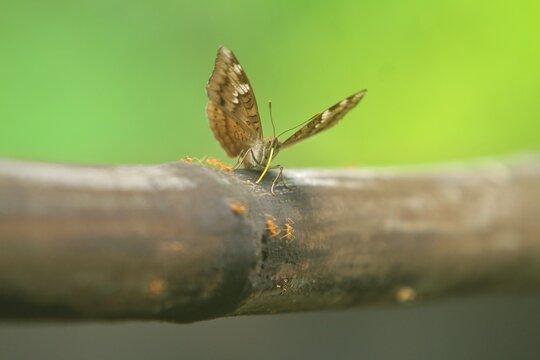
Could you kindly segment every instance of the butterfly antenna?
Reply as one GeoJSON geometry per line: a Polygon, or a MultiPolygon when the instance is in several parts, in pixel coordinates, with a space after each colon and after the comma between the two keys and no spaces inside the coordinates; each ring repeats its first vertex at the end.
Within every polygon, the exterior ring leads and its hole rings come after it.
{"type": "Polygon", "coordinates": [[[275,125],[273,121],[272,110],[272,102],[270,99],[268,102],[270,117],[272,127],[273,131],[273,136],[275,139],[276,135],[275,125]]]}
{"type": "Polygon", "coordinates": [[[286,133],[295,129],[308,123],[314,119],[316,117],[320,115],[320,113],[318,113],[316,114],[307,120],[286,130],[279,134],[277,137],[278,138],[286,133]]]}

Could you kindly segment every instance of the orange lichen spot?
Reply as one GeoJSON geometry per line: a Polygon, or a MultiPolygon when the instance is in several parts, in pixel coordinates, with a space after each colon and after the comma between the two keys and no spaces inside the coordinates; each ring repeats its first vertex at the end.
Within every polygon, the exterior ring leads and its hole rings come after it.
{"type": "Polygon", "coordinates": [[[226,173],[229,173],[233,172],[233,168],[229,166],[223,165],[219,167],[221,168],[220,169],[226,173]]]}
{"type": "Polygon", "coordinates": [[[231,173],[233,170],[233,168],[229,166],[228,166],[214,158],[210,158],[206,160],[206,163],[211,166],[219,169],[227,173],[231,173]]]}
{"type": "Polygon", "coordinates": [[[417,295],[416,291],[413,288],[406,286],[398,289],[395,294],[396,301],[400,303],[406,303],[414,301],[416,299],[417,295]]]}
{"type": "Polygon", "coordinates": [[[284,238],[288,240],[289,241],[293,240],[295,238],[294,234],[294,230],[293,226],[287,223],[285,225],[285,236],[284,234],[281,238],[283,239],[284,238]]]}
{"type": "Polygon", "coordinates": [[[200,158],[187,156],[179,160],[185,163],[196,163],[194,162],[201,164],[203,163],[206,157],[205,155],[203,158],[200,158]]]}
{"type": "Polygon", "coordinates": [[[281,231],[277,226],[275,222],[271,219],[267,219],[266,222],[266,229],[271,238],[276,237],[281,231]]]}
{"type": "Polygon", "coordinates": [[[155,279],[151,281],[150,281],[148,285],[148,291],[150,295],[155,296],[161,296],[165,288],[165,284],[164,280],[160,279],[155,279]]]}
{"type": "Polygon", "coordinates": [[[284,224],[285,230],[285,234],[280,238],[282,239],[286,238],[289,242],[290,241],[294,240],[295,236],[294,235],[294,229],[292,225],[294,222],[292,219],[288,218],[287,219],[287,223],[284,224]]]}
{"type": "Polygon", "coordinates": [[[247,211],[247,210],[245,206],[238,202],[233,202],[229,203],[229,208],[234,214],[239,215],[244,215],[247,211]]]}

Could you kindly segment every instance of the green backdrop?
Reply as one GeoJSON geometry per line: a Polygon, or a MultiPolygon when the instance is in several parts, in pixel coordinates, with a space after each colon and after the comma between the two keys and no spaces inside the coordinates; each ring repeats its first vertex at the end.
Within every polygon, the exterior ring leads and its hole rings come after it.
{"type": "Polygon", "coordinates": [[[256,92],[266,132],[270,130],[266,101],[271,98],[277,130],[288,129],[363,87],[369,90],[363,102],[336,127],[280,154],[278,162],[286,166],[353,166],[436,162],[540,150],[540,3],[536,1],[374,1],[216,1],[212,2],[100,0],[90,1],[25,1],[5,0],[0,3],[0,157],[90,163],[157,163],[177,160],[187,155],[227,158],[210,132],[204,110],[206,101],[205,88],[219,44],[232,48],[243,65],[256,92]]]}

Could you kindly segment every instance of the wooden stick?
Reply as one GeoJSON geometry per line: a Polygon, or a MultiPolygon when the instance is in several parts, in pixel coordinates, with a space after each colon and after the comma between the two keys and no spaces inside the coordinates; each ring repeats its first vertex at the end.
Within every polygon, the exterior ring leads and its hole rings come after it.
{"type": "Polygon", "coordinates": [[[420,301],[477,292],[540,288],[540,157],[531,156],[519,159],[419,169],[341,170],[284,170],[290,190],[277,185],[275,197],[269,193],[271,180],[254,185],[259,173],[247,171],[227,173],[197,164],[174,163],[155,166],[77,166],[0,160],[0,319],[66,319],[85,320],[145,319],[187,322],[232,315],[276,313],[350,307],[376,303],[420,301]],[[271,236],[266,223],[270,222],[282,233],[294,232],[294,237],[271,236]]]}

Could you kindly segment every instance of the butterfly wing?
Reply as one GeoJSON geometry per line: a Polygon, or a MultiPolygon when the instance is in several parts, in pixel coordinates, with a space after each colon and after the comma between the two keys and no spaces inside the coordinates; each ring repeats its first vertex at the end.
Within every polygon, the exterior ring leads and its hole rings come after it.
{"type": "Polygon", "coordinates": [[[229,156],[234,157],[239,155],[241,151],[247,149],[257,140],[262,138],[262,129],[255,96],[246,74],[233,53],[222,46],[218,51],[213,72],[207,86],[207,93],[209,100],[207,107],[207,114],[215,136],[229,156]]]}
{"type": "Polygon", "coordinates": [[[252,141],[254,135],[252,131],[240,121],[228,115],[219,107],[212,102],[208,102],[206,110],[210,122],[210,126],[216,138],[229,157],[236,157],[244,150],[248,148],[252,141]]]}
{"type": "Polygon", "coordinates": [[[323,112],[317,114],[309,120],[310,121],[281,144],[281,147],[289,146],[314,135],[335,125],[353,108],[361,101],[367,90],[362,90],[348,97],[332,106],[323,112]]]}

